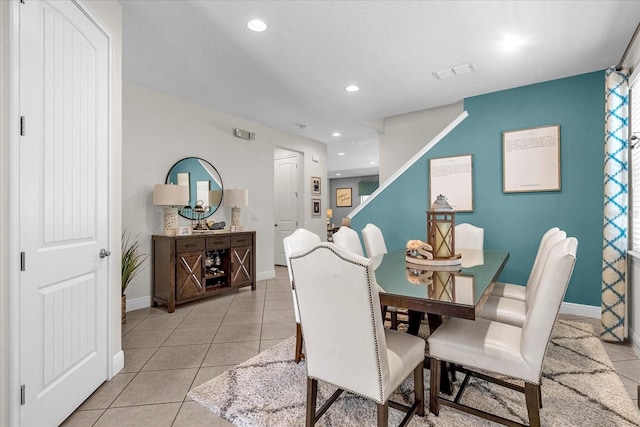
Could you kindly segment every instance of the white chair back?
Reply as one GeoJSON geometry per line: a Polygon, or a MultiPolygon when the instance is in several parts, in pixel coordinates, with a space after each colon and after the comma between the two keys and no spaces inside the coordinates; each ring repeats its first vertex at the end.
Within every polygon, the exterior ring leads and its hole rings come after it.
{"type": "Polygon", "coordinates": [[[367,257],[373,261],[374,270],[381,264],[384,254],[388,253],[383,234],[380,228],[373,224],[369,223],[361,230],[367,257]]]}
{"type": "Polygon", "coordinates": [[[302,330],[304,335],[306,364],[308,377],[320,379],[379,402],[384,401],[384,389],[389,380],[389,369],[385,335],[380,314],[380,304],[371,261],[348,250],[325,243],[304,254],[293,255],[290,260],[293,274],[296,295],[300,310],[302,330]],[[329,307],[333,315],[326,315],[329,307]]]}
{"type": "Polygon", "coordinates": [[[545,232],[541,238],[536,256],[533,263],[534,268],[536,264],[539,260],[541,256],[541,250],[544,243],[551,235],[561,230],[557,227],[553,227],[551,228],[545,232]]]}
{"type": "Polygon", "coordinates": [[[354,230],[350,228],[345,226],[341,226],[338,231],[333,234],[333,240],[334,244],[342,248],[352,252],[360,256],[364,256],[362,247],[358,233],[354,230]]]}
{"type": "MultiPolygon", "coordinates": [[[[293,254],[308,250],[321,244],[321,240],[319,236],[312,232],[303,228],[298,228],[291,234],[283,239],[283,242],[290,282],[291,284],[293,280],[290,262],[290,256],[293,254]]],[[[294,311],[296,323],[300,323],[299,316],[299,312],[295,296],[293,293],[294,311]]]]}
{"type": "Polygon", "coordinates": [[[578,243],[577,238],[569,237],[557,242],[549,251],[542,270],[539,286],[530,305],[523,325],[520,349],[522,356],[533,369],[540,374],[544,357],[551,336],[551,332],[573,271],[575,262],[578,243]]]}
{"type": "MultiPolygon", "coordinates": [[[[553,236],[556,232],[562,231],[557,227],[552,227],[544,233],[541,238],[536,256],[533,263],[531,272],[526,284],[528,286],[531,281],[533,273],[536,267],[541,260],[546,258],[547,253],[543,254],[543,247],[546,247],[548,251],[558,240],[557,240],[549,246],[544,246],[546,241],[553,236]]],[[[563,238],[567,237],[565,235],[563,238]]]]}
{"type": "Polygon", "coordinates": [[[531,271],[525,290],[525,300],[528,304],[533,298],[541,278],[542,272],[550,251],[557,243],[566,238],[566,232],[559,230],[544,235],[541,241],[538,252],[531,271]]]}
{"type": "Polygon", "coordinates": [[[468,223],[462,223],[455,226],[455,248],[474,249],[483,249],[484,243],[484,229],[468,223]]]}

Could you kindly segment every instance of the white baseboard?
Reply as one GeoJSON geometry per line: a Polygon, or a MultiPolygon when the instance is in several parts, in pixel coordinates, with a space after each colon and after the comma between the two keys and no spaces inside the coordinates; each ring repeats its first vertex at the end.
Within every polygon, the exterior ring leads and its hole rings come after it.
{"type": "Polygon", "coordinates": [[[131,299],[127,299],[126,306],[126,310],[127,312],[144,308],[150,307],[152,301],[151,296],[142,297],[131,299]]]}
{"type": "Polygon", "coordinates": [[[111,376],[110,380],[114,376],[124,368],[124,354],[123,350],[121,350],[113,356],[112,365],[111,376]]]}
{"type": "Polygon", "coordinates": [[[270,270],[262,272],[256,274],[256,280],[258,281],[270,279],[275,278],[275,270],[270,270]]]}
{"type": "Polygon", "coordinates": [[[581,316],[593,318],[601,318],[601,306],[593,306],[578,304],[573,303],[563,302],[560,309],[560,314],[568,314],[581,316]]]}

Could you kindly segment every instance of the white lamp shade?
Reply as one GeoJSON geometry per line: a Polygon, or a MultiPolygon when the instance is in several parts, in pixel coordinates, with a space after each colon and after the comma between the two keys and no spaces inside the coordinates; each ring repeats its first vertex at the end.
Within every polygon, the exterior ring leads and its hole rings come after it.
{"type": "Polygon", "coordinates": [[[224,200],[226,206],[248,206],[248,189],[230,189],[228,190],[224,190],[224,200]]]}
{"type": "Polygon", "coordinates": [[[189,192],[187,187],[180,185],[162,184],[158,184],[154,186],[153,204],[161,206],[184,206],[188,204],[189,200],[189,192]]]}

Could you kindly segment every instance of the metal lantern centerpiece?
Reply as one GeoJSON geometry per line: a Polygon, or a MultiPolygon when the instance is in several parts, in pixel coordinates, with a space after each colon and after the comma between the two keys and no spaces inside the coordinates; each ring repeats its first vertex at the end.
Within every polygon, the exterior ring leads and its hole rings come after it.
{"type": "Polygon", "coordinates": [[[447,199],[444,195],[439,195],[436,200],[429,208],[427,212],[427,242],[433,249],[433,260],[448,263],[455,263],[457,260],[461,262],[461,256],[455,253],[455,210],[448,204],[447,199]]]}

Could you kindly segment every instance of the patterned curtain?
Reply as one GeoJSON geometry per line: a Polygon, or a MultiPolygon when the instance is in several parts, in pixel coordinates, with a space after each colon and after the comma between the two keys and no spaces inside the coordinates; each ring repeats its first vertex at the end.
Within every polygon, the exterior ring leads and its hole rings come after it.
{"type": "Polygon", "coordinates": [[[602,282],[602,313],[601,320],[603,328],[601,339],[609,341],[623,341],[626,336],[626,258],[627,242],[628,188],[628,119],[629,91],[628,87],[629,69],[618,70],[611,66],[605,73],[605,101],[606,105],[605,120],[604,196],[603,257],[602,282]]]}
{"type": "Polygon", "coordinates": [[[379,186],[379,182],[377,181],[373,181],[369,182],[359,182],[358,187],[358,193],[360,196],[365,195],[371,195],[379,186]]]}

